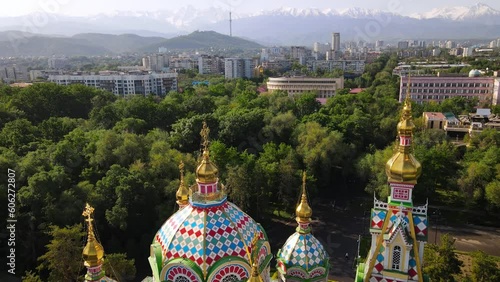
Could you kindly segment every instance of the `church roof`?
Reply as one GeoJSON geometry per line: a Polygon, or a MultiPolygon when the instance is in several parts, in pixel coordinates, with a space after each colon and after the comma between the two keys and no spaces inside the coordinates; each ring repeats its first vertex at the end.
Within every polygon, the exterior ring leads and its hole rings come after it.
{"type": "Polygon", "coordinates": [[[319,266],[326,267],[328,260],[328,255],[321,243],[310,233],[303,234],[296,232],[289,237],[278,255],[278,260],[282,261],[288,268],[293,267],[300,267],[307,271],[310,271],[319,266]]]}
{"type": "Polygon", "coordinates": [[[252,251],[252,240],[256,237],[267,240],[266,236],[262,227],[255,222],[252,218],[242,211],[234,204],[229,202],[224,198],[220,205],[216,205],[208,208],[201,208],[190,205],[179,211],[166,221],[157,233],[155,239],[161,246],[164,262],[177,258],[187,258],[195,263],[202,269],[207,269],[222,258],[229,256],[236,256],[244,259],[248,261],[252,251]]]}

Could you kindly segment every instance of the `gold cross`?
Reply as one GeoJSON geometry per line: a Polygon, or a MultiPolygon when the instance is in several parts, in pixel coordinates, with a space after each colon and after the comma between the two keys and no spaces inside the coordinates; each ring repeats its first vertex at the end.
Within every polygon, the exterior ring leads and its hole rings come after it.
{"type": "Polygon", "coordinates": [[[210,131],[210,130],[207,125],[206,121],[203,121],[203,127],[200,133],[200,134],[202,138],[202,145],[203,145],[205,150],[207,150],[209,142],[208,139],[210,131]]]}
{"type": "Polygon", "coordinates": [[[94,208],[92,207],[87,203],[86,202],[86,206],[82,214],[83,216],[87,217],[86,221],[88,221],[90,223],[92,221],[91,217],[94,211],[94,208]]]}
{"type": "Polygon", "coordinates": [[[179,165],[179,168],[181,175],[184,173],[184,164],[182,160],[179,165]]]}

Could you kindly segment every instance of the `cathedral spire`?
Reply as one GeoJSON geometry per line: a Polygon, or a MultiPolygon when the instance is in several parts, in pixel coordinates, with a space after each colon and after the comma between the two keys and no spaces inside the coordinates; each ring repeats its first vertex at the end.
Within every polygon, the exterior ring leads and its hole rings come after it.
{"type": "Polygon", "coordinates": [[[390,160],[386,164],[386,172],[391,188],[391,201],[401,201],[411,203],[411,191],[421,173],[421,165],[417,159],[413,156],[413,134],[415,126],[413,122],[412,115],[410,88],[411,88],[410,79],[408,77],[407,94],[403,104],[400,121],[397,126],[399,141],[397,150],[390,160]],[[398,185],[397,189],[394,188],[398,185]]]}
{"type": "Polygon", "coordinates": [[[176,193],[177,203],[178,204],[180,209],[181,209],[188,205],[189,201],[189,190],[185,184],[184,179],[184,163],[181,161],[179,165],[180,175],[180,184],[178,189],[176,193]]]}
{"type": "Polygon", "coordinates": [[[88,230],[88,236],[86,246],[84,247],[82,255],[84,260],[84,264],[87,268],[87,273],[85,277],[85,281],[99,281],[100,278],[104,277],[105,274],[102,268],[104,253],[102,245],[96,240],[95,235],[93,228],[93,221],[92,216],[95,209],[87,203],[82,215],[86,217],[87,224],[88,230]]]}
{"type": "Polygon", "coordinates": [[[309,225],[311,220],[312,212],[312,210],[308,203],[306,187],[306,173],[304,170],[303,174],[302,193],[300,202],[296,209],[296,219],[299,225],[298,229],[300,233],[309,233],[310,231],[309,225]]]}

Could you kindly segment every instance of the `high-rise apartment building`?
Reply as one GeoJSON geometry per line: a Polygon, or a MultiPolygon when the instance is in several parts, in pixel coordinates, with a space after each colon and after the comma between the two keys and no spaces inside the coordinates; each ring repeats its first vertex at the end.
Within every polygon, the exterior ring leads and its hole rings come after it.
{"type": "Polygon", "coordinates": [[[244,78],[253,78],[253,70],[255,66],[252,59],[246,58],[247,59],[235,58],[225,58],[225,79],[244,78]]]}
{"type": "Polygon", "coordinates": [[[340,33],[332,33],[332,42],[331,46],[333,51],[335,52],[339,52],[340,50],[340,33]]]}
{"type": "Polygon", "coordinates": [[[409,48],[409,42],[407,41],[399,41],[398,44],[398,49],[405,49],[409,48]]]}
{"type": "Polygon", "coordinates": [[[198,58],[198,69],[200,74],[222,74],[224,71],[224,57],[214,56],[203,55],[198,58]]]}
{"type": "Polygon", "coordinates": [[[144,69],[158,72],[162,71],[165,66],[167,65],[168,61],[166,54],[160,53],[144,57],[142,60],[143,65],[144,69]]]}

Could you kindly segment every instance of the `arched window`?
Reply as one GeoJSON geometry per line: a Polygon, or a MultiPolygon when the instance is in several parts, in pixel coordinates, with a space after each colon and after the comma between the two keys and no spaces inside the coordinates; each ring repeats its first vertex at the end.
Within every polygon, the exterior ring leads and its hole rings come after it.
{"type": "Polygon", "coordinates": [[[400,270],[401,258],[401,247],[399,246],[394,246],[393,250],[392,259],[392,269],[395,270],[400,270]]]}

